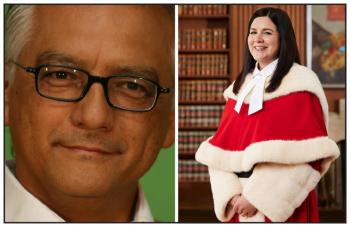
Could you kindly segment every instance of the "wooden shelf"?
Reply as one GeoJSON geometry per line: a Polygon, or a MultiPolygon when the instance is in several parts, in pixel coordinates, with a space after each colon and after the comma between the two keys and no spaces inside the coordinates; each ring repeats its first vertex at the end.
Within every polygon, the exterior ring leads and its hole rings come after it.
{"type": "Polygon", "coordinates": [[[180,153],[179,151],[178,157],[179,155],[179,159],[186,159],[186,160],[190,159],[194,159],[195,155],[195,152],[191,154],[187,153],[180,153]]]}
{"type": "Polygon", "coordinates": [[[179,182],[179,209],[184,210],[210,210],[214,211],[213,199],[212,196],[210,184],[209,182],[179,182]]]}
{"type": "Polygon", "coordinates": [[[202,79],[228,79],[226,80],[230,79],[230,76],[228,75],[217,75],[213,76],[207,75],[193,75],[187,76],[189,75],[183,76],[185,75],[179,75],[179,79],[184,80],[202,79]]]}
{"type": "Polygon", "coordinates": [[[188,53],[229,53],[229,49],[205,49],[207,50],[201,49],[180,49],[179,52],[179,54],[188,53]]]}
{"type": "Polygon", "coordinates": [[[219,101],[199,101],[183,100],[179,100],[179,104],[182,105],[224,105],[226,103],[225,100],[219,101]]]}
{"type": "Polygon", "coordinates": [[[227,14],[223,15],[187,15],[179,16],[180,21],[182,19],[228,19],[229,17],[229,15],[227,14]]]}
{"type": "Polygon", "coordinates": [[[220,223],[220,221],[216,218],[215,213],[213,210],[202,210],[198,211],[194,210],[183,210],[179,209],[179,222],[182,223],[220,223]]]}
{"type": "Polygon", "coordinates": [[[178,130],[181,131],[213,131],[217,130],[217,127],[200,127],[196,126],[188,127],[183,127],[179,126],[178,130]]]}

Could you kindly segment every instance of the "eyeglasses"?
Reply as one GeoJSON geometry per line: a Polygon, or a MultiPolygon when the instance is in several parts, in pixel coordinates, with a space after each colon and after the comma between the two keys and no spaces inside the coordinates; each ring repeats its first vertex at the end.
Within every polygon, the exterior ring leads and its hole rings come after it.
{"type": "Polygon", "coordinates": [[[16,62],[12,61],[17,66],[21,68],[27,72],[35,75],[35,84],[37,93],[41,96],[49,99],[66,102],[76,102],[82,100],[94,83],[98,83],[102,84],[107,102],[111,107],[128,111],[139,112],[145,112],[153,109],[160,93],[169,93],[171,88],[163,88],[158,83],[148,79],[137,76],[125,74],[107,77],[102,77],[94,76],[81,69],[59,65],[41,65],[37,67],[26,67],[16,62]]]}

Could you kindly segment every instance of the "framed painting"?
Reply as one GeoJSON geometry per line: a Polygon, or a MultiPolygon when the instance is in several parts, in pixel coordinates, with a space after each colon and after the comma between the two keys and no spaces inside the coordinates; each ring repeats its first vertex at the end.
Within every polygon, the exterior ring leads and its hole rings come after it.
{"type": "Polygon", "coordinates": [[[345,38],[346,30],[346,4],[340,5],[307,5],[307,64],[318,76],[324,88],[344,88],[346,79],[346,36],[345,38]]]}

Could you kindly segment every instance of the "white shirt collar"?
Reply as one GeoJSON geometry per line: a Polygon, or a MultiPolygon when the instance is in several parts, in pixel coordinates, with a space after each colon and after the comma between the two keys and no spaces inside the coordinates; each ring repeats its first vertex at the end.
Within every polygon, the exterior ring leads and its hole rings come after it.
{"type": "MultiPolygon", "coordinates": [[[[25,189],[22,185],[16,178],[7,165],[5,167],[5,222],[66,222],[62,218],[44,204],[33,195],[25,189]]],[[[133,222],[152,222],[154,221],[147,201],[144,193],[141,187],[139,187],[139,197],[134,217],[133,222]]]]}
{"type": "Polygon", "coordinates": [[[149,206],[143,190],[141,186],[139,186],[139,197],[133,221],[131,222],[154,222],[154,220],[149,206]]]}
{"type": "Polygon", "coordinates": [[[272,75],[275,70],[275,67],[276,69],[278,63],[278,59],[275,59],[275,60],[266,66],[261,70],[259,70],[257,61],[253,72],[253,78],[259,75],[268,77],[268,76],[272,75]]]}
{"type": "Polygon", "coordinates": [[[248,82],[246,86],[242,88],[242,92],[238,95],[237,101],[234,109],[238,113],[239,113],[245,98],[252,90],[252,93],[249,102],[249,106],[248,115],[250,115],[257,112],[263,108],[263,99],[265,84],[267,77],[271,76],[275,70],[277,66],[278,62],[278,58],[266,66],[261,70],[258,69],[258,64],[257,62],[254,70],[252,74],[253,75],[253,79],[248,82]]]}

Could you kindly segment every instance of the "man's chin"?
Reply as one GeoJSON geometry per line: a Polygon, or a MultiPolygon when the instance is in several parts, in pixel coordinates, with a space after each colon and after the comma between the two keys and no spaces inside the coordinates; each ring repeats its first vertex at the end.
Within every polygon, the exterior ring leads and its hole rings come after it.
{"type": "Polygon", "coordinates": [[[81,197],[98,197],[105,196],[113,192],[116,185],[118,185],[118,180],[115,180],[116,176],[113,176],[106,171],[101,173],[98,169],[89,169],[71,170],[67,169],[59,172],[53,173],[47,177],[51,178],[52,186],[56,188],[56,192],[64,194],[68,196],[81,197]]]}

